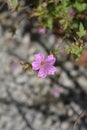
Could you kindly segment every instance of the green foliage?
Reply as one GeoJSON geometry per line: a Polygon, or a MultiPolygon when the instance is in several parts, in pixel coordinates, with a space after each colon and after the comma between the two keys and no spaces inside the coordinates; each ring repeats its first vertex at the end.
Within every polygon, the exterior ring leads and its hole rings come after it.
{"type": "Polygon", "coordinates": [[[58,49],[54,49],[50,51],[50,54],[53,54],[55,57],[59,52],[59,50],[58,49]]]}
{"type": "Polygon", "coordinates": [[[83,3],[79,1],[76,0],[76,1],[73,6],[73,7],[77,9],[77,11],[81,12],[85,10],[87,7],[87,3],[83,3]]]}
{"type": "MultiPolygon", "coordinates": [[[[60,1],[55,0],[51,0],[45,1],[46,0],[41,1],[33,0],[35,1],[31,1],[31,5],[35,6],[31,9],[31,13],[32,15],[30,16],[34,16],[37,17],[39,21],[38,25],[40,28],[40,26],[42,27],[43,26],[47,28],[48,29],[49,29],[53,30],[54,28],[53,23],[54,25],[54,21],[58,22],[59,25],[57,26],[61,26],[62,25],[64,31],[69,32],[70,32],[71,29],[75,30],[75,34],[76,32],[75,28],[76,29],[79,29],[77,30],[77,34],[80,38],[83,37],[86,33],[86,29],[85,31],[83,23],[80,23],[80,26],[78,20],[76,19],[75,18],[73,13],[72,12],[74,12],[75,10],[76,15],[80,12],[85,11],[87,7],[87,3],[84,2],[84,0],[77,0],[73,1],[69,0],[58,0],[60,1]],[[73,10],[72,11],[71,13],[70,10],[69,9],[73,10]]],[[[19,6],[19,1],[17,0],[7,0],[8,5],[12,6],[13,8],[13,10],[17,10],[19,6]]],[[[69,34],[70,36],[70,33],[69,34]]]]}
{"type": "Polygon", "coordinates": [[[18,5],[18,0],[12,0],[12,3],[15,10],[17,9],[18,5]]]}
{"type": "Polygon", "coordinates": [[[25,72],[26,70],[31,71],[32,67],[32,65],[28,62],[23,62],[25,63],[21,63],[22,67],[22,68],[25,72]]]}
{"type": "Polygon", "coordinates": [[[67,6],[68,5],[70,1],[68,0],[61,0],[61,3],[65,6],[67,6]]]}
{"type": "Polygon", "coordinates": [[[78,38],[82,38],[86,33],[86,29],[85,31],[83,24],[81,22],[79,26],[79,32],[78,30],[77,35],[80,37],[78,38]]]}
{"type": "Polygon", "coordinates": [[[75,61],[78,61],[80,56],[81,56],[81,55],[83,51],[84,50],[75,44],[71,44],[71,46],[67,47],[66,50],[68,54],[72,54],[74,57],[75,61]]]}
{"type": "Polygon", "coordinates": [[[8,6],[11,11],[17,11],[19,6],[19,4],[18,0],[8,0],[6,1],[8,5],[8,6]]]}
{"type": "MultiPolygon", "coordinates": [[[[56,33],[54,34],[58,34],[58,36],[62,35],[63,33],[63,37],[68,36],[68,38],[73,37],[78,35],[78,39],[82,40],[82,38],[86,35],[86,31],[87,29],[85,27],[87,26],[84,26],[87,21],[87,2],[86,4],[85,0],[73,0],[75,1],[67,0],[50,0],[46,1],[44,0],[40,1],[35,0],[31,0],[30,5],[31,6],[29,9],[29,15],[27,16],[36,17],[38,20],[38,27],[44,27],[45,29],[49,29],[56,33]],[[80,18],[78,17],[79,15],[80,17],[80,18]]],[[[66,48],[67,53],[73,55],[76,61],[78,60],[82,52],[83,52],[83,48],[81,48],[77,45],[75,44],[71,44],[70,46],[66,48]]],[[[18,0],[7,0],[8,5],[12,11],[19,11],[19,5],[20,5],[18,0]]],[[[54,49],[51,53],[55,55],[59,52],[58,51],[57,49],[54,49]]],[[[11,31],[14,35],[16,30],[15,26],[11,29],[11,31]]],[[[23,64],[27,66],[25,68],[30,66],[28,65],[30,64],[23,64]]],[[[27,12],[28,15],[28,11],[24,11],[27,12]]],[[[27,2],[29,1],[27,0],[26,0],[27,2]]]]}

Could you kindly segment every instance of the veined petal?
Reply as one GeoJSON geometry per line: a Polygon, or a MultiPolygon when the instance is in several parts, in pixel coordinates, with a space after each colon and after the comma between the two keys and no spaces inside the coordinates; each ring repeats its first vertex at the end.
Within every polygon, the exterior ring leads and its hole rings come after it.
{"type": "Polygon", "coordinates": [[[55,63],[56,59],[53,55],[51,55],[47,56],[47,58],[45,59],[45,63],[46,61],[49,65],[53,65],[55,63]]]}
{"type": "Polygon", "coordinates": [[[48,71],[49,76],[50,75],[54,75],[56,71],[57,70],[55,66],[49,66],[48,71]]]}
{"type": "Polygon", "coordinates": [[[32,70],[39,70],[40,68],[40,63],[38,62],[32,62],[32,70]]]}
{"type": "Polygon", "coordinates": [[[38,73],[38,77],[45,78],[47,75],[47,71],[43,68],[41,68],[38,73]]]}
{"type": "Polygon", "coordinates": [[[37,53],[39,54],[35,54],[34,57],[35,61],[39,61],[39,62],[44,60],[44,56],[43,53],[37,53]]]}

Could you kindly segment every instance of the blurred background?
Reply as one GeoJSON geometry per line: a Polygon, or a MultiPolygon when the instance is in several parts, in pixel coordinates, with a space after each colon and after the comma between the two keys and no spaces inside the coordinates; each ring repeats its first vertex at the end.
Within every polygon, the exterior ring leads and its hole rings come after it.
{"type": "MultiPolygon", "coordinates": [[[[73,62],[70,58],[66,57],[66,53],[59,53],[57,60],[57,72],[53,77],[49,76],[45,79],[38,78],[37,73],[30,71],[23,71],[22,67],[20,63],[28,61],[31,62],[35,59],[33,57],[35,53],[41,52],[48,56],[49,51],[56,47],[62,41],[62,37],[55,38],[52,32],[48,31],[44,34],[38,33],[36,26],[37,24],[36,19],[26,19],[25,14],[20,12],[17,14],[16,12],[12,13],[8,10],[7,12],[7,4],[0,11],[0,130],[71,130],[74,123],[81,112],[82,111],[87,108],[87,53],[83,54],[78,63],[73,62]]],[[[76,130],[87,130],[87,113],[85,113],[76,126],[76,130]]],[[[66,44],[64,40],[61,46],[62,48],[66,44]]]]}

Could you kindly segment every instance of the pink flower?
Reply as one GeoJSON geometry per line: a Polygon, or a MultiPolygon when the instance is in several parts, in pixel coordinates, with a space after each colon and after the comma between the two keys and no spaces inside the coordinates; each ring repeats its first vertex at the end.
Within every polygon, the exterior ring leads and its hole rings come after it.
{"type": "Polygon", "coordinates": [[[56,59],[53,55],[50,55],[45,58],[43,54],[41,53],[37,53],[39,54],[35,54],[34,57],[35,61],[33,62],[32,63],[32,69],[35,70],[39,70],[38,75],[38,77],[40,77],[44,78],[48,75],[46,74],[50,75],[54,75],[55,71],[56,71],[56,67],[52,65],[55,63],[56,59]]]}
{"type": "Polygon", "coordinates": [[[11,61],[10,66],[13,70],[14,69],[18,66],[18,63],[14,61],[11,61]]]}
{"type": "Polygon", "coordinates": [[[58,87],[54,87],[51,92],[51,94],[55,96],[56,98],[58,96],[60,92],[60,88],[58,87]]]}
{"type": "Polygon", "coordinates": [[[69,8],[68,12],[69,10],[69,15],[67,16],[71,17],[74,16],[76,12],[75,11],[73,8],[69,8]]]}
{"type": "Polygon", "coordinates": [[[43,26],[42,28],[40,28],[38,29],[38,33],[45,34],[46,30],[43,26]]]}

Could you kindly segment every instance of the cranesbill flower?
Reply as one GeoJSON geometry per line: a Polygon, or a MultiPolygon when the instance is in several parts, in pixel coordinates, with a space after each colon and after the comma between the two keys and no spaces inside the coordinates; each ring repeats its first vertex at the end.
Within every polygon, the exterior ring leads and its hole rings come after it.
{"type": "Polygon", "coordinates": [[[45,56],[41,53],[37,53],[39,54],[35,54],[34,57],[35,61],[33,62],[32,63],[32,70],[39,70],[38,75],[38,77],[44,78],[48,75],[46,74],[50,75],[54,75],[56,71],[56,67],[52,65],[55,63],[56,59],[53,55],[48,55],[50,56],[44,57],[45,56]]]}
{"type": "Polygon", "coordinates": [[[69,8],[68,12],[69,10],[69,17],[70,17],[74,16],[76,12],[75,11],[73,8],[69,8]]]}
{"type": "Polygon", "coordinates": [[[60,92],[60,88],[59,87],[55,87],[51,90],[51,94],[56,97],[58,96],[60,92]]]}
{"type": "Polygon", "coordinates": [[[46,30],[43,26],[42,28],[40,28],[38,29],[38,33],[45,34],[46,30]]]}

